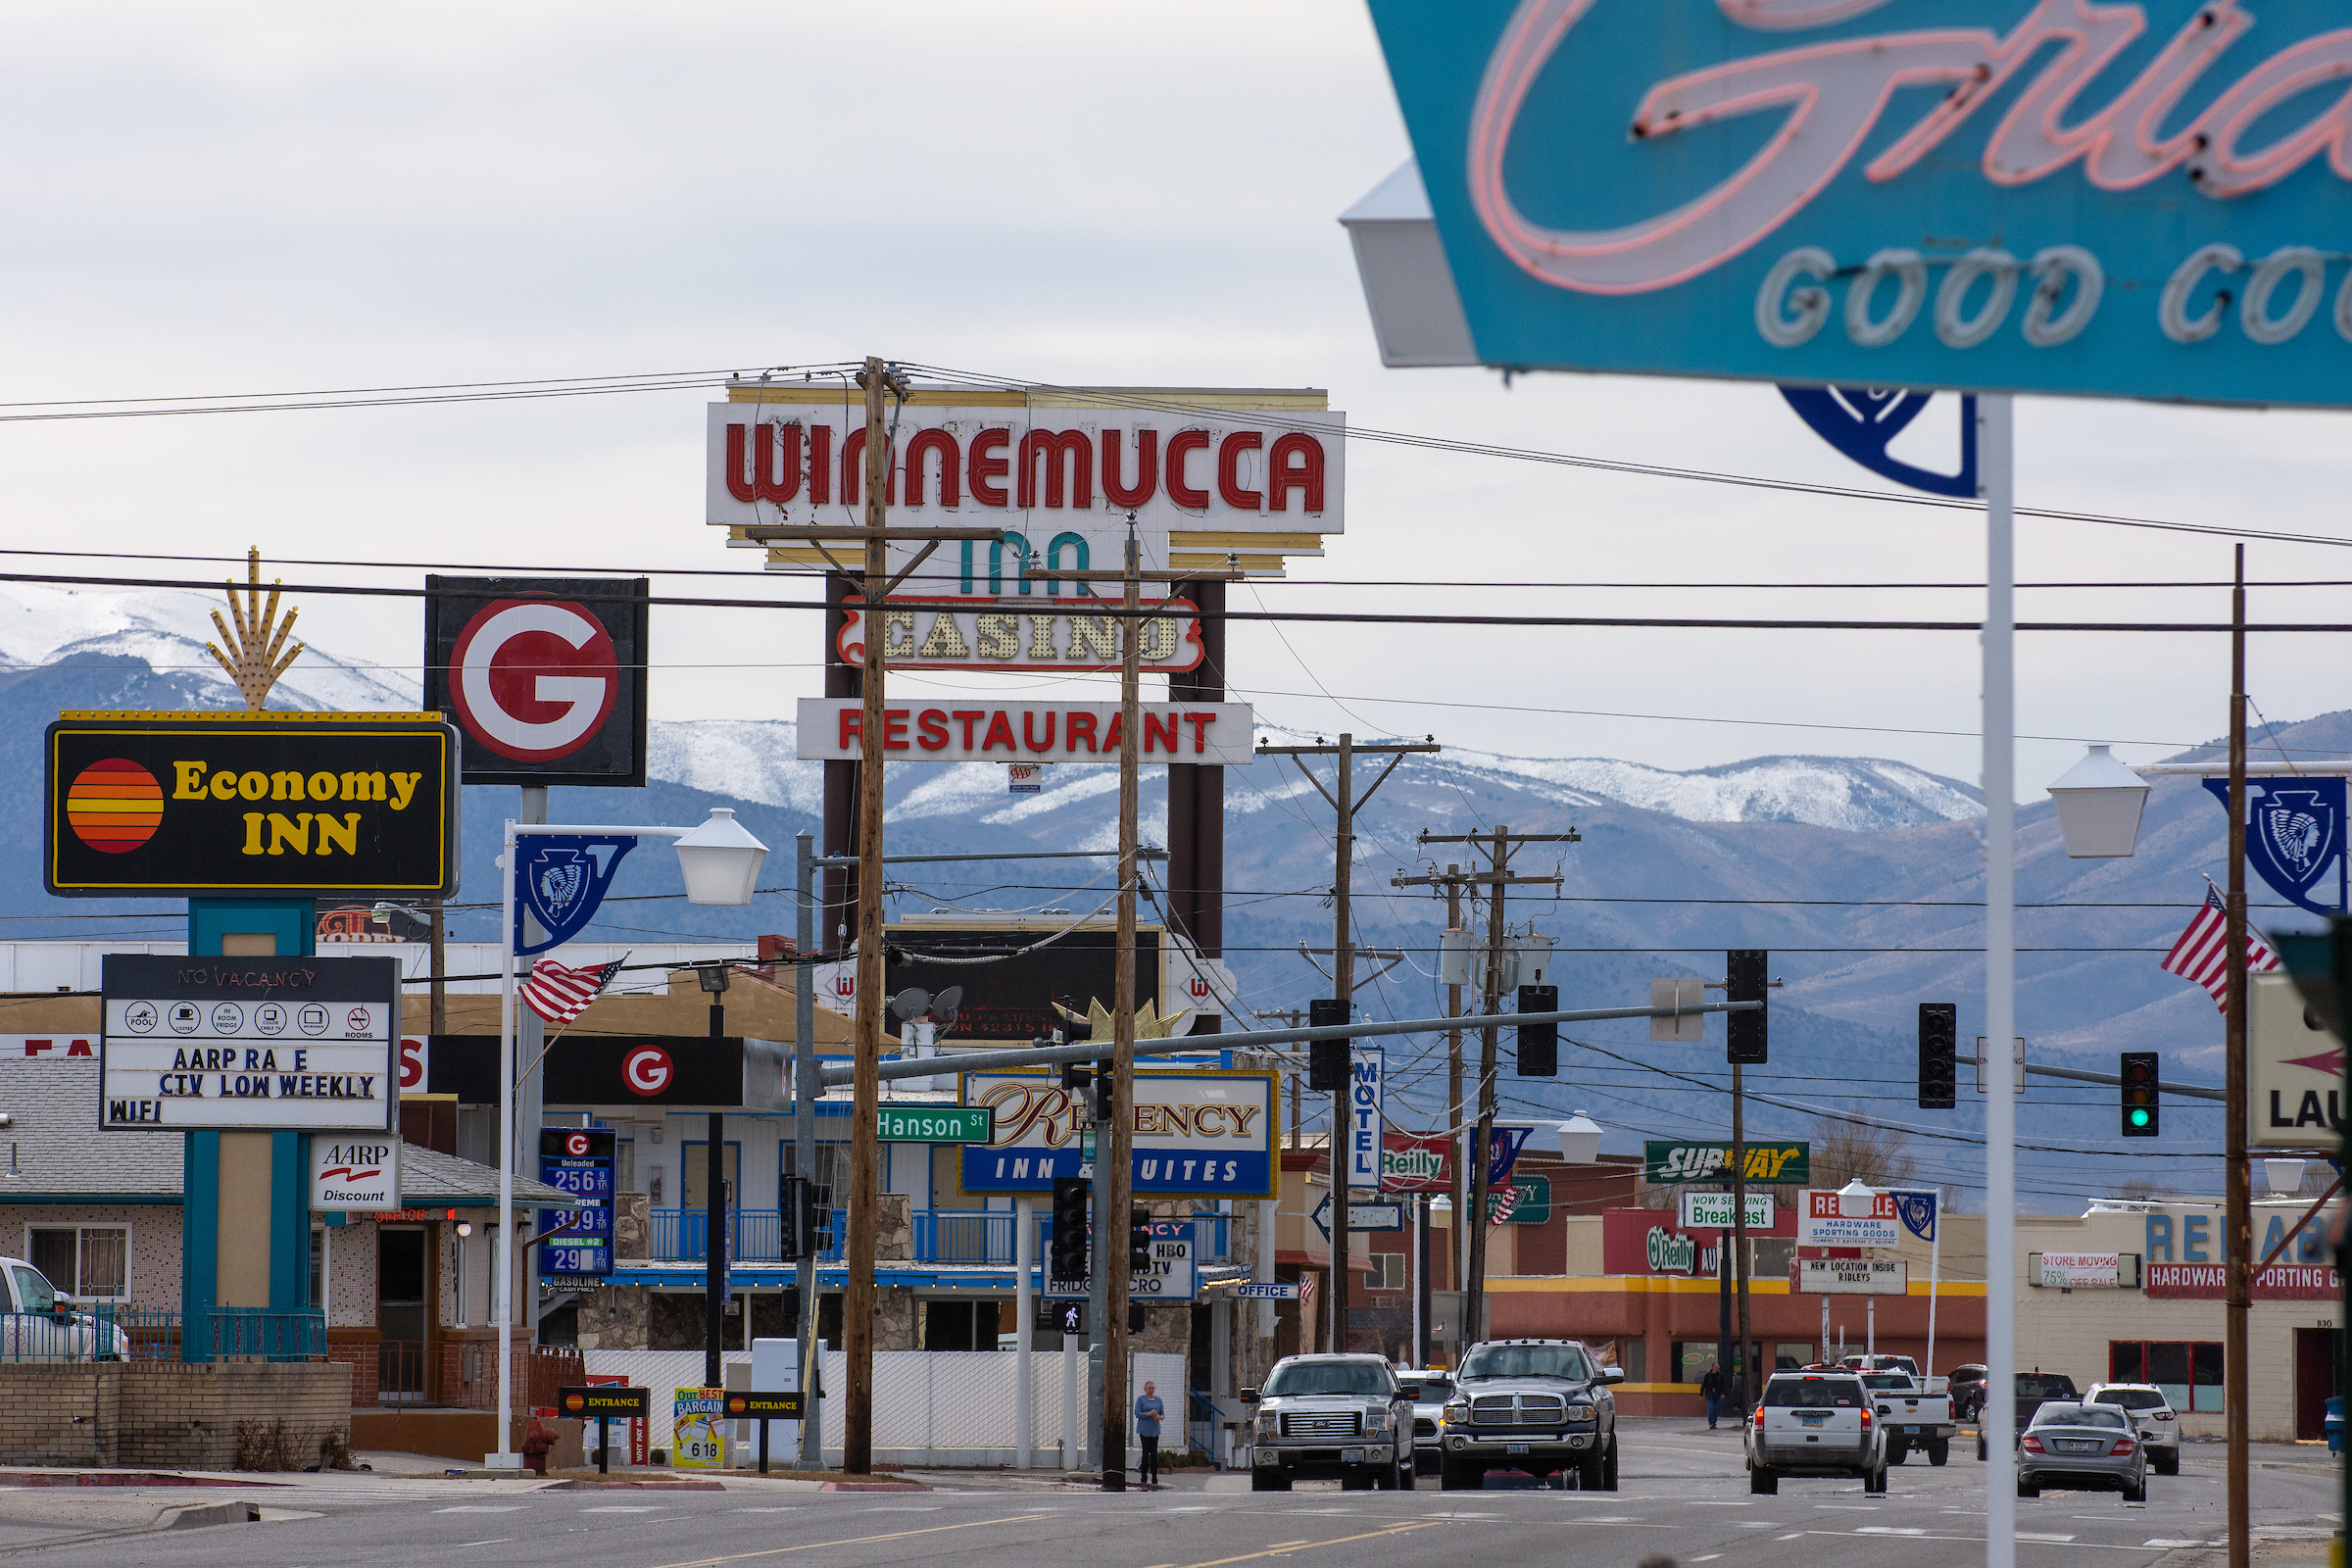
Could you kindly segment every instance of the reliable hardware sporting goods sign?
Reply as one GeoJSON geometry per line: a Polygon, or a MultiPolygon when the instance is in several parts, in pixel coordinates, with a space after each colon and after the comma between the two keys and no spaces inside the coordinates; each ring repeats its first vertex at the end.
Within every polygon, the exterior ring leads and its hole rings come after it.
{"type": "Polygon", "coordinates": [[[1820,383],[2336,407],[2352,403],[2352,273],[2341,238],[2352,224],[2352,32],[2339,0],[1651,0],[1604,5],[1592,0],[1371,0],[1475,357],[1485,364],[1820,383]]]}

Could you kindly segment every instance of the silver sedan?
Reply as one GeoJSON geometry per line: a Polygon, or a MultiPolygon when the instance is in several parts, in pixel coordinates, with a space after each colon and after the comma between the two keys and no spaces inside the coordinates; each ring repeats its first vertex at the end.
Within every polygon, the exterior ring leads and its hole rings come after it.
{"type": "Polygon", "coordinates": [[[2037,1408],[2029,1427],[2018,1436],[2018,1494],[2036,1497],[2045,1487],[2060,1490],[2120,1489],[2126,1501],[2142,1502],[2146,1497],[2147,1450],[2122,1410],[2112,1406],[2050,1401],[2037,1408]]]}

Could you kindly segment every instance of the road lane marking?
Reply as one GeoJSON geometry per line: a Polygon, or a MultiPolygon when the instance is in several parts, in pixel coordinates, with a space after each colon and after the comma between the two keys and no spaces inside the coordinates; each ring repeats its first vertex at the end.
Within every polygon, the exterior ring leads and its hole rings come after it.
{"type": "MultiPolygon", "coordinates": [[[[1256,1551],[1192,1564],[1188,1568],[1220,1568],[1224,1565],[1259,1559],[1268,1556],[1301,1548],[1315,1548],[1394,1537],[1434,1526],[1434,1522],[1415,1522],[1387,1528],[1377,1531],[1321,1542],[1301,1541],[1279,1544],[1256,1551]]],[[[670,1568],[693,1568],[693,1565],[670,1565],[670,1568]]]]}
{"type": "Polygon", "coordinates": [[[526,1505],[518,1504],[496,1505],[471,1504],[444,1507],[432,1511],[438,1514],[501,1513],[521,1510],[526,1505]]]}
{"type": "Polygon", "coordinates": [[[2051,1544],[2071,1544],[2077,1539],[2074,1534],[2028,1532],[2020,1531],[2016,1533],[2016,1540],[2051,1544]]]}
{"type": "Polygon", "coordinates": [[[690,1559],[663,1565],[659,1568],[715,1568],[721,1564],[825,1548],[830,1546],[887,1542],[974,1528],[1032,1522],[1047,1516],[1040,1513],[989,1520],[971,1521],[946,1526],[929,1527],[816,1543],[807,1543],[781,1547],[690,1559]]]}
{"type": "Polygon", "coordinates": [[[1787,1534],[1775,1539],[1783,1542],[1800,1540],[1810,1532],[1799,1531],[1794,1533],[1787,1534]]]}
{"type": "Polygon", "coordinates": [[[2215,1544],[2200,1540],[2166,1538],[2155,1538],[2142,1543],[2146,1547],[2177,1548],[2196,1547],[2215,1544]]]}
{"type": "Polygon", "coordinates": [[[594,1507],[582,1508],[576,1511],[583,1514],[639,1514],[660,1511],[662,1505],[603,1505],[594,1507]]]}
{"type": "Polygon", "coordinates": [[[1924,1528],[1912,1527],[1864,1526],[1857,1529],[1856,1534],[1909,1537],[1923,1537],[1928,1533],[1924,1528]]]}

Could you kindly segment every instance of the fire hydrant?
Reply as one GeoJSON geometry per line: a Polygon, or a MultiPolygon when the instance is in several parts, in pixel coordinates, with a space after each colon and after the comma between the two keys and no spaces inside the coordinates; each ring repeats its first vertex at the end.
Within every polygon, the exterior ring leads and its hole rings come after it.
{"type": "Polygon", "coordinates": [[[548,1466],[547,1455],[555,1441],[535,1414],[528,1418],[521,1447],[527,1466],[536,1473],[543,1476],[547,1474],[548,1466]]]}

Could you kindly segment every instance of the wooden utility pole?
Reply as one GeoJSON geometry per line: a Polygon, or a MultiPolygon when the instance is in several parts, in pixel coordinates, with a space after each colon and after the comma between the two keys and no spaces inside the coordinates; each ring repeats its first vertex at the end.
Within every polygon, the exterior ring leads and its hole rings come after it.
{"type": "Polygon", "coordinates": [[[1132,1152],[1134,1093],[1140,730],[1140,555],[1131,517],[1124,558],[1118,826],[1118,890],[1113,1010],[1113,1094],[1107,1152],[1109,1235],[1097,1239],[1097,1256],[1105,1272],[1109,1309],[1101,1342],[1104,1345],[1102,1489],[1123,1492],[1128,1400],[1129,1309],[1131,1287],[1129,1226],[1132,1201],[1132,1152]]]}
{"type": "Polygon", "coordinates": [[[2248,804],[2245,653],[2246,619],[2244,545],[2236,545],[2232,600],[2231,693],[2230,704],[2227,944],[2226,1107],[2226,1327],[2225,1365],[2228,1568],[2249,1568],[2250,1552],[2248,1333],[2252,1257],[2250,1179],[2246,1132],[2248,991],[2245,863],[2248,804]]]}
{"type": "MultiPolygon", "coordinates": [[[[1500,1001],[1506,889],[1510,884],[1560,883],[1557,875],[1514,876],[1508,871],[1512,851],[1525,844],[1582,842],[1574,828],[1563,834],[1511,834],[1507,826],[1498,826],[1490,833],[1474,835],[1418,835],[1416,844],[1465,844],[1487,852],[1491,869],[1485,872],[1461,873],[1450,865],[1446,874],[1392,878],[1394,886],[1432,885],[1446,888],[1450,900],[1459,886],[1485,885],[1490,888],[1489,935],[1482,982],[1488,1017],[1503,1011],[1500,1001]]],[[[1499,1026],[1489,1024],[1483,1028],[1478,1113],[1470,1151],[1466,1208],[1456,1210],[1458,1222],[1469,1226],[1461,1345],[1468,1346],[1485,1335],[1486,1213],[1497,1090],[1499,1026]]]]}
{"type": "MultiPolygon", "coordinates": [[[[1350,734],[1342,733],[1336,746],[1260,747],[1257,756],[1291,756],[1302,773],[1333,807],[1336,816],[1334,903],[1335,932],[1331,977],[1334,996],[1348,1006],[1350,1019],[1355,983],[1350,908],[1354,816],[1409,754],[1441,752],[1433,738],[1422,743],[1354,744],[1350,734]],[[1392,756],[1389,764],[1359,798],[1353,791],[1351,762],[1356,754],[1392,756]],[[1336,793],[1325,789],[1301,759],[1310,756],[1329,756],[1337,758],[1336,793]]],[[[1332,1330],[1331,1349],[1348,1350],[1349,1298],[1348,1257],[1350,1199],[1348,1149],[1354,1076],[1350,1045],[1348,1070],[1333,1095],[1332,1123],[1326,1147],[1331,1168],[1333,1209],[1329,1307],[1332,1330]]],[[[1378,1152],[1374,1156],[1374,1191],[1379,1187],[1378,1152]]]]}
{"type": "Polygon", "coordinates": [[[1733,1226],[1727,1238],[1734,1250],[1738,1325],[1740,1337],[1740,1396],[1738,1405],[1741,1420],[1759,1396],[1760,1358],[1753,1350],[1744,1200],[1746,1152],[1743,1130],[1743,1098],[1740,1062],[1731,1063],[1733,1100],[1732,1128],[1733,1153],[1733,1226]]]}
{"type": "Polygon", "coordinates": [[[844,1256],[846,1280],[843,1325],[845,1354],[843,1468],[851,1474],[870,1473],[878,1200],[879,1068],[883,1024],[884,639],[882,611],[890,592],[946,540],[1002,540],[1000,528],[887,528],[886,505],[893,455],[884,414],[886,392],[906,396],[905,378],[878,358],[867,358],[858,379],[864,393],[863,527],[762,525],[745,528],[744,536],[757,542],[807,541],[822,551],[827,541],[857,541],[863,545],[860,761],[858,774],[857,839],[859,861],[857,895],[852,1159],[844,1256]],[[920,541],[924,547],[896,578],[889,573],[888,544],[920,541]]]}
{"type": "MultiPolygon", "coordinates": [[[[1448,1271],[1450,1288],[1459,1291],[1467,1277],[1466,1219],[1468,1204],[1466,1188],[1468,1160],[1457,1156],[1451,1160],[1449,1200],[1454,1221],[1448,1247],[1448,1271]]],[[[1465,1132],[1466,1112],[1463,1092],[1462,1032],[1457,1028],[1448,1031],[1446,1112],[1443,1124],[1456,1153],[1468,1148],[1465,1132]]],[[[1442,890],[1447,906],[1446,931],[1461,928],[1461,898],[1467,889],[1473,892],[1477,878],[1463,876],[1457,863],[1448,863],[1443,875],[1392,878],[1392,886],[1426,885],[1442,890]]],[[[1453,1018],[1461,1016],[1462,985],[1447,982],[1446,1016],[1453,1018]]]]}

